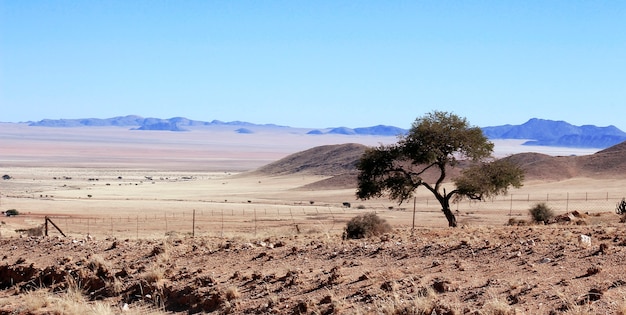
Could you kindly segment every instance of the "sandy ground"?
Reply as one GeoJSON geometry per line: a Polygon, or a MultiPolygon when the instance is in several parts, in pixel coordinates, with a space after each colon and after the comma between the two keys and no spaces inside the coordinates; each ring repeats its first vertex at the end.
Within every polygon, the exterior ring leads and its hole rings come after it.
{"type": "MultiPolygon", "coordinates": [[[[623,197],[626,180],[577,178],[558,182],[527,182],[523,188],[486,202],[460,202],[455,209],[463,229],[448,229],[436,201],[425,191],[420,191],[414,201],[399,205],[383,200],[355,201],[354,189],[309,191],[298,188],[323,177],[293,175],[274,177],[252,176],[244,172],[316,145],[352,142],[374,145],[395,139],[342,136],[307,136],[300,133],[280,134],[268,129],[252,135],[233,134],[232,130],[202,130],[183,133],[130,131],[119,128],[70,129],[34,128],[11,124],[4,125],[0,137],[0,174],[8,174],[12,179],[0,181],[0,210],[17,209],[22,215],[3,218],[0,227],[0,245],[3,255],[0,277],[28,271],[41,280],[53,265],[59,283],[42,285],[44,290],[63,291],[59,285],[78,269],[87,284],[93,278],[108,279],[97,288],[83,288],[94,296],[87,306],[101,300],[115,308],[128,302],[132,307],[147,306],[172,312],[273,313],[404,314],[402,308],[450,314],[624,314],[623,263],[626,234],[613,211],[617,202],[623,197]],[[529,207],[544,201],[559,214],[575,211],[585,214],[584,225],[516,227],[503,226],[510,219],[527,220],[529,207]],[[342,241],[341,236],[346,222],[356,215],[374,211],[395,229],[387,237],[360,241],[342,241]],[[20,237],[26,230],[41,227],[47,216],[69,237],[63,237],[50,225],[49,238],[20,237]],[[595,241],[591,247],[580,247],[576,238],[581,234],[591,235],[595,241]],[[146,272],[155,268],[163,272],[157,279],[146,280],[146,272]],[[598,254],[599,242],[606,242],[611,250],[598,254]],[[96,292],[117,283],[118,287],[106,294],[96,292]],[[97,258],[105,271],[86,263],[97,258]],[[150,299],[143,293],[136,299],[138,287],[150,292],[150,299]],[[166,250],[150,254],[158,246],[167,246],[166,250]],[[151,299],[158,294],[170,301],[151,299]],[[195,297],[184,301],[184,295],[195,297]]],[[[53,305],[32,308],[24,302],[31,278],[18,285],[11,280],[0,285],[0,314],[53,314],[53,305]]],[[[542,148],[543,153],[562,155],[591,153],[595,150],[567,150],[560,148],[542,148]]],[[[496,144],[496,151],[503,155],[527,148],[509,142],[496,144]]]]}

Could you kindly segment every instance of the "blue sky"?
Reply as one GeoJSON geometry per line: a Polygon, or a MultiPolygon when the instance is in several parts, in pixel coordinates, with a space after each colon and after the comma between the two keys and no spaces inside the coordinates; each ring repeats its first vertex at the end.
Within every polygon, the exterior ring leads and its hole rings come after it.
{"type": "Polygon", "coordinates": [[[415,118],[433,110],[450,111],[467,118],[473,126],[520,124],[531,118],[563,120],[573,124],[613,125],[626,130],[626,1],[199,1],[36,1],[0,0],[0,121],[9,122],[62,118],[105,118],[130,114],[163,118],[179,116],[200,120],[236,120],[304,127],[361,127],[382,124],[408,128],[415,118]]]}

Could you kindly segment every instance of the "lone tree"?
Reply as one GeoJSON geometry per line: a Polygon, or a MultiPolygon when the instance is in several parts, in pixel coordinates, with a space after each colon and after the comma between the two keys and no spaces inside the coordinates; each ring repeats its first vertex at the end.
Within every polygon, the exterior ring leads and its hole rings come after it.
{"type": "Polygon", "coordinates": [[[473,200],[483,200],[488,197],[506,193],[510,186],[518,188],[522,186],[524,174],[521,168],[506,160],[492,159],[493,145],[483,134],[481,128],[469,126],[467,120],[451,113],[439,111],[435,111],[416,119],[407,135],[399,137],[398,143],[368,149],[361,158],[358,164],[358,185],[356,195],[361,200],[386,196],[400,204],[412,197],[415,190],[422,186],[431,192],[439,202],[450,227],[457,227],[456,218],[450,208],[450,201],[466,198],[473,200]],[[461,175],[452,180],[456,188],[448,192],[442,186],[447,175],[447,170],[457,166],[460,160],[470,161],[470,166],[461,171],[461,175]],[[425,178],[427,171],[435,174],[436,180],[428,183],[425,178]]]}

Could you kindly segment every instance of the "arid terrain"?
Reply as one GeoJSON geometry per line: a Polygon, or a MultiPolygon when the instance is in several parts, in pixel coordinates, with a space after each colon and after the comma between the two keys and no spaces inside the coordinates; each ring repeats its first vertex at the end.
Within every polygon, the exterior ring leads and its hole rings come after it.
{"type": "Polygon", "coordinates": [[[485,202],[461,202],[454,205],[461,227],[450,230],[433,197],[420,190],[413,201],[400,205],[384,200],[355,201],[354,170],[350,165],[365,146],[394,142],[394,137],[278,135],[273,129],[244,135],[226,129],[183,132],[131,131],[120,128],[35,128],[13,124],[0,124],[0,173],[9,177],[0,181],[0,210],[19,210],[19,216],[3,217],[0,227],[0,314],[138,314],[167,313],[319,314],[626,314],[626,280],[623,264],[626,259],[626,230],[613,209],[626,194],[624,144],[603,151],[521,147],[518,142],[496,142],[496,155],[503,157],[529,149],[532,153],[510,156],[528,171],[524,187],[485,202]],[[342,235],[347,222],[357,215],[374,212],[393,227],[388,234],[360,240],[343,240],[342,235]],[[529,221],[528,208],[543,201],[563,218],[557,224],[507,224],[511,222],[529,221]],[[591,236],[591,244],[579,242],[581,235],[591,236]],[[43,231],[48,221],[48,237],[36,235],[43,231]]]}

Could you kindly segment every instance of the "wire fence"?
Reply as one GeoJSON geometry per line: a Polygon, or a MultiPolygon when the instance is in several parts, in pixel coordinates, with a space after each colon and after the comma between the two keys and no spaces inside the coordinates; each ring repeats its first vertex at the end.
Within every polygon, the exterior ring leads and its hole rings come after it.
{"type": "MultiPolygon", "coordinates": [[[[186,211],[144,211],[134,214],[79,216],[52,216],[51,218],[66,234],[91,235],[102,237],[135,238],[155,237],[176,234],[191,236],[233,236],[240,235],[260,237],[271,235],[283,235],[303,233],[341,233],[347,221],[359,214],[375,211],[395,226],[411,226],[413,209],[416,208],[416,226],[437,224],[445,226],[445,220],[441,214],[441,207],[437,201],[431,198],[417,198],[411,202],[400,205],[389,205],[357,204],[350,208],[336,206],[332,207],[272,205],[251,205],[247,204],[231,205],[229,209],[224,205],[215,205],[202,209],[194,209],[186,211]]],[[[490,199],[486,201],[472,201],[464,200],[451,204],[452,210],[461,216],[470,215],[487,224],[498,224],[507,222],[511,216],[527,216],[530,208],[539,203],[544,203],[558,214],[576,211],[588,214],[614,212],[617,204],[624,198],[616,194],[604,193],[574,193],[548,194],[511,194],[490,199]]]]}
{"type": "Polygon", "coordinates": [[[347,221],[357,211],[347,209],[291,208],[274,208],[261,209],[215,209],[152,213],[148,214],[111,216],[62,216],[50,217],[65,234],[72,235],[110,236],[132,238],[139,238],[165,236],[177,234],[188,236],[234,236],[238,235],[257,236],[279,235],[320,232],[325,233],[334,233],[342,231],[341,223],[347,221]]]}

